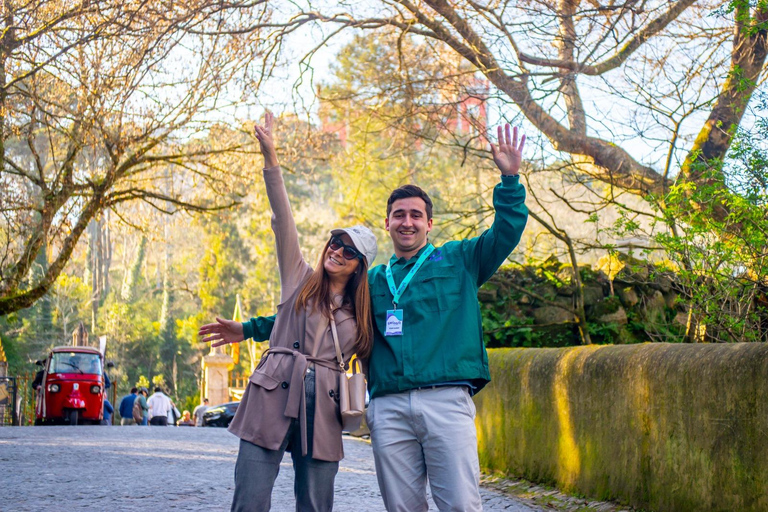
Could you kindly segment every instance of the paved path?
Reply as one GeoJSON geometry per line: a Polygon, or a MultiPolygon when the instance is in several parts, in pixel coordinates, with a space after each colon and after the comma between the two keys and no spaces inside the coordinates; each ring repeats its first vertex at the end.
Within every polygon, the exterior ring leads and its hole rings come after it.
{"type": "MultiPolygon", "coordinates": [[[[239,440],[224,429],[211,428],[62,426],[48,427],[0,427],[0,510],[16,511],[67,510],[112,510],[133,511],[173,509],[178,510],[228,510],[233,492],[233,473],[239,440]]],[[[370,444],[354,438],[344,438],[345,456],[336,480],[335,511],[384,511],[376,481],[370,444]]],[[[273,512],[290,512],[294,511],[291,457],[287,453],[273,492],[273,512]]],[[[483,490],[484,510],[491,511],[531,512],[536,510],[494,491],[483,490]]],[[[436,510],[430,499],[431,510],[436,510]]]]}

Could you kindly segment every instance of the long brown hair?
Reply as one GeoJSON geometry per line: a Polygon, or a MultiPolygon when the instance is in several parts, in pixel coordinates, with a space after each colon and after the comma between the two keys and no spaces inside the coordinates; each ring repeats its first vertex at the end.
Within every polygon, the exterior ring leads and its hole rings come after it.
{"type": "MultiPolygon", "coordinates": [[[[356,353],[359,358],[367,358],[371,352],[373,340],[373,328],[371,318],[370,296],[367,273],[368,265],[364,258],[360,258],[358,268],[348,281],[345,289],[342,307],[348,307],[352,309],[356,320],[357,330],[357,337],[355,341],[356,353]]],[[[330,285],[330,280],[324,268],[324,261],[330,243],[329,239],[322,252],[318,264],[299,294],[295,306],[297,312],[302,308],[306,309],[311,300],[313,304],[313,310],[319,311],[329,319],[331,314],[330,307],[331,298],[330,285]]]]}

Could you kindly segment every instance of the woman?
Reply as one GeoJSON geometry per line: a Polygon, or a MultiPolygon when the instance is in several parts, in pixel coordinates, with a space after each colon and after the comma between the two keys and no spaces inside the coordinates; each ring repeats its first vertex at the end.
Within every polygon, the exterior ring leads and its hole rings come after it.
{"type": "Polygon", "coordinates": [[[195,426],[195,425],[194,421],[192,421],[190,413],[188,410],[183,410],[181,420],[179,421],[178,426],[195,426]]]}
{"type": "MultiPolygon", "coordinates": [[[[267,112],[264,126],[255,125],[255,132],[265,161],[264,176],[272,213],[272,226],[275,234],[281,285],[281,301],[270,340],[270,347],[251,377],[229,430],[241,439],[235,471],[235,489],[232,511],[265,511],[270,509],[272,489],[285,451],[290,449],[295,473],[294,490],[297,510],[332,510],[334,481],[343,452],[338,393],[341,370],[337,355],[331,323],[335,323],[338,342],[344,365],[355,355],[366,358],[371,351],[372,337],[367,270],[377,253],[376,238],[370,230],[362,226],[333,230],[314,271],[303,258],[298,243],[298,235],[272,139],[273,115],[267,112]]],[[[253,329],[250,323],[243,324],[217,318],[217,323],[202,326],[199,334],[216,346],[241,341],[252,336],[253,329]]]]}

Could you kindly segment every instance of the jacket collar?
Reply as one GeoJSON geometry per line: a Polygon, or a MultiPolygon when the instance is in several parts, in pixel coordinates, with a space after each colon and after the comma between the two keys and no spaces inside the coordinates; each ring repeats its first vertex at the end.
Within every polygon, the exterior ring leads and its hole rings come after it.
{"type": "Polygon", "coordinates": [[[430,244],[429,240],[427,240],[427,243],[416,253],[410,258],[406,260],[404,257],[396,258],[396,254],[393,254],[390,261],[392,261],[392,266],[396,265],[400,266],[404,266],[409,264],[413,264],[417,261],[419,257],[427,248],[430,244]]]}

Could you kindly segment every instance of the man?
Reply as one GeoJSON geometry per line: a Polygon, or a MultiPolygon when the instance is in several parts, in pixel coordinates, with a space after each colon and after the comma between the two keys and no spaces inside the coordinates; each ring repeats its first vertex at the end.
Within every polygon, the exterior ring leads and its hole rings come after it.
{"type": "Polygon", "coordinates": [[[173,408],[170,398],[165,395],[161,387],[156,387],[152,396],[146,401],[149,408],[149,424],[155,426],[168,426],[168,415],[173,408]]]}
{"type": "Polygon", "coordinates": [[[203,417],[205,413],[209,406],[209,401],[207,398],[203,398],[203,403],[197,406],[193,411],[193,415],[195,422],[195,427],[203,427],[203,417]]]}
{"type": "MultiPolygon", "coordinates": [[[[45,369],[44,367],[36,372],[34,379],[31,384],[32,389],[36,391],[42,386],[43,381],[45,373],[45,369]]],[[[41,361],[37,361],[37,363],[41,363],[41,361]]]]}
{"type": "Polygon", "coordinates": [[[125,396],[121,399],[118,411],[121,417],[121,425],[123,426],[136,424],[132,414],[134,403],[137,397],[138,389],[133,387],[128,395],[125,396]]]}
{"type": "MultiPolygon", "coordinates": [[[[430,483],[434,501],[440,510],[480,511],[482,507],[479,491],[479,465],[474,421],[475,407],[470,397],[481,390],[490,380],[487,355],[483,343],[481,318],[477,296],[478,287],[489,279],[518,243],[527,220],[525,193],[518,176],[525,136],[518,141],[518,129],[498,128],[499,145],[491,145],[494,161],[502,175],[493,197],[496,214],[493,225],[479,237],[451,242],[436,248],[429,243],[428,235],[432,228],[432,203],[428,195],[417,186],[407,185],[392,192],[388,201],[385,225],[393,242],[395,253],[387,265],[380,265],[369,270],[372,313],[374,320],[374,344],[368,367],[368,383],[371,399],[367,413],[378,481],[387,511],[427,511],[426,482],[430,483]]],[[[260,317],[243,324],[216,319],[222,325],[203,341],[237,342],[244,338],[267,339],[271,330],[271,319],[260,317]]]]}

